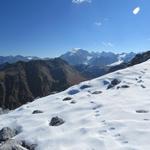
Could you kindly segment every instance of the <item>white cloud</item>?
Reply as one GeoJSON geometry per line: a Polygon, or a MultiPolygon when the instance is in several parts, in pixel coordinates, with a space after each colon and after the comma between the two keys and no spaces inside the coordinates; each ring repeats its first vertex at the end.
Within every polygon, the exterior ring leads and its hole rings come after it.
{"type": "Polygon", "coordinates": [[[83,2],[91,3],[93,1],[91,0],[72,0],[72,3],[78,4],[85,3],[83,2]]]}
{"type": "Polygon", "coordinates": [[[136,7],[133,11],[133,14],[136,15],[140,12],[140,7],[136,7]]]}
{"type": "Polygon", "coordinates": [[[99,21],[94,23],[95,25],[100,27],[101,25],[102,27],[102,22],[99,21]]]}

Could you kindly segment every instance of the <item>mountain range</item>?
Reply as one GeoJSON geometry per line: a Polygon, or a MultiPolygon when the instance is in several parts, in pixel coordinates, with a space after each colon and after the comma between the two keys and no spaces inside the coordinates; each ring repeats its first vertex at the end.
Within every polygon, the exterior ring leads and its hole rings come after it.
{"type": "Polygon", "coordinates": [[[20,61],[25,61],[26,62],[32,60],[36,60],[41,59],[39,57],[31,56],[25,56],[18,55],[14,56],[0,56],[0,64],[9,63],[14,63],[20,61]]]}
{"type": "MultiPolygon", "coordinates": [[[[74,66],[79,65],[84,65],[97,66],[104,67],[108,65],[115,65],[124,62],[128,62],[137,54],[132,52],[128,53],[124,53],[116,54],[112,52],[88,52],[87,50],[79,49],[74,49],[72,50],[67,52],[61,55],[60,58],[68,62],[69,64],[74,66]]],[[[19,61],[23,61],[27,62],[31,60],[46,60],[51,58],[42,58],[34,56],[25,56],[17,55],[15,56],[0,56],[0,64],[9,63],[14,63],[19,61]]]]}
{"type": "Polygon", "coordinates": [[[89,52],[85,50],[81,49],[73,49],[73,50],[66,53],[59,57],[66,61],[73,66],[84,76],[88,79],[92,79],[103,75],[109,73],[111,69],[112,68],[117,65],[124,63],[128,63],[129,62],[134,58],[136,54],[132,52],[128,53],[124,53],[116,54],[112,52],[89,52]]]}
{"type": "Polygon", "coordinates": [[[74,49],[64,54],[59,57],[63,59],[66,61],[70,64],[74,66],[79,65],[86,65],[95,66],[104,67],[108,65],[115,65],[124,62],[129,62],[136,54],[132,52],[128,53],[124,53],[116,54],[112,52],[89,52],[85,50],[81,49],[74,49]]]}

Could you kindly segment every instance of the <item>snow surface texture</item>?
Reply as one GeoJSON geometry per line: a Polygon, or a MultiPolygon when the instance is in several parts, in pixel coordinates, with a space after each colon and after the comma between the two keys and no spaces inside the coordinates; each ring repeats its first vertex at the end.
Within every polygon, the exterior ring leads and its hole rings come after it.
{"type": "Polygon", "coordinates": [[[0,129],[4,127],[9,127],[19,129],[20,133],[13,138],[17,140],[24,140],[31,144],[39,144],[36,148],[38,150],[150,150],[150,144],[149,140],[150,136],[150,69],[150,61],[116,72],[95,79],[90,81],[83,82],[70,88],[63,92],[38,99],[31,103],[24,105],[8,114],[0,115],[0,129]],[[51,119],[56,116],[62,118],[65,122],[59,126],[49,126],[51,119]],[[122,82],[109,89],[106,88],[114,78],[122,82]],[[31,114],[36,110],[40,110],[44,113],[31,114]],[[70,97],[72,98],[65,98],[70,97]]]}

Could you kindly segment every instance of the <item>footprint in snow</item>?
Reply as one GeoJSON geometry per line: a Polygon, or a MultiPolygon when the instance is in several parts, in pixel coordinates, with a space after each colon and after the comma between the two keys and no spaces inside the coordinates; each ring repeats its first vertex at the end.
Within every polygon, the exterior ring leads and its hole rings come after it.
{"type": "Polygon", "coordinates": [[[95,113],[99,113],[101,111],[97,110],[96,109],[95,113]]]}
{"type": "Polygon", "coordinates": [[[101,115],[99,114],[95,114],[95,117],[99,117],[101,115]]]}
{"type": "Polygon", "coordinates": [[[101,115],[99,110],[95,110],[94,114],[95,112],[95,117],[99,117],[101,115]]]}
{"type": "Polygon", "coordinates": [[[99,110],[96,110],[95,113],[95,117],[99,117],[101,115],[99,110]]]}
{"type": "Polygon", "coordinates": [[[101,122],[105,125],[107,125],[106,120],[102,120],[101,122]]]}
{"type": "Polygon", "coordinates": [[[109,130],[115,130],[115,127],[110,127],[109,130]]]}
{"type": "Polygon", "coordinates": [[[73,100],[69,103],[74,104],[78,103],[74,100],[73,100]]]}
{"type": "Polygon", "coordinates": [[[137,77],[140,79],[143,77],[141,76],[137,77]]]}
{"type": "Polygon", "coordinates": [[[101,104],[97,104],[93,101],[90,101],[91,104],[95,106],[92,106],[92,110],[96,110],[94,111],[95,115],[93,116],[98,117],[101,115],[99,110],[97,110],[103,106],[101,104]]]}
{"type": "Polygon", "coordinates": [[[142,80],[138,80],[137,83],[141,83],[145,81],[142,80]]]}
{"type": "Polygon", "coordinates": [[[102,107],[102,105],[100,104],[95,106],[91,109],[96,110],[102,107]]]}
{"type": "Polygon", "coordinates": [[[107,130],[103,129],[104,130],[99,130],[98,133],[101,134],[107,133],[107,130]]]}
{"type": "Polygon", "coordinates": [[[122,135],[118,133],[119,134],[115,134],[114,137],[120,137],[122,135]]]}
{"type": "Polygon", "coordinates": [[[83,134],[85,134],[89,131],[88,130],[84,128],[80,128],[80,132],[83,134]]]}
{"type": "Polygon", "coordinates": [[[122,141],[123,145],[124,144],[130,143],[127,141],[122,141]]]}
{"type": "Polygon", "coordinates": [[[147,88],[143,85],[141,85],[142,88],[147,88]]]}
{"type": "Polygon", "coordinates": [[[146,72],[145,71],[141,71],[141,73],[145,74],[146,72]]]}
{"type": "Polygon", "coordinates": [[[114,139],[120,143],[124,144],[128,144],[129,143],[127,139],[122,135],[119,133],[117,133],[117,128],[113,127],[115,126],[109,126],[111,125],[107,124],[105,120],[101,121],[103,122],[107,129],[107,133],[113,137],[114,139]]]}
{"type": "Polygon", "coordinates": [[[125,139],[124,135],[123,137],[120,133],[116,133],[118,134],[113,135],[117,141],[118,141],[123,144],[128,144],[129,142],[125,139]]]}
{"type": "Polygon", "coordinates": [[[94,95],[101,94],[103,92],[101,91],[95,91],[93,92],[89,91],[90,93],[94,95]]]}

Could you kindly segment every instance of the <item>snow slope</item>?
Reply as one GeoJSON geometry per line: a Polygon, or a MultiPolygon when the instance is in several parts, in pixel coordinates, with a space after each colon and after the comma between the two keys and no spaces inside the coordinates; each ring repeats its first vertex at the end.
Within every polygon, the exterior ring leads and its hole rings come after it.
{"type": "Polygon", "coordinates": [[[41,98],[25,105],[7,114],[0,116],[0,129],[7,126],[12,128],[16,128],[20,130],[20,133],[13,138],[20,140],[25,140],[29,143],[38,144],[36,150],[150,150],[150,144],[149,140],[150,136],[150,69],[150,61],[147,62],[116,72],[97,78],[93,80],[84,82],[78,85],[76,85],[60,93],[41,98]],[[55,116],[63,118],[65,123],[59,126],[49,126],[50,119],[55,116]],[[121,81],[121,83],[113,88],[107,89],[108,85],[113,79],[117,79],[121,81]],[[45,112],[39,114],[31,114],[35,110],[41,110],[45,112]],[[71,101],[64,101],[62,100],[68,96],[73,98],[71,101]],[[128,88],[117,88],[123,85],[128,85],[128,88]],[[89,88],[86,88],[82,85],[89,85],[89,88]],[[74,103],[70,103],[73,99],[74,103]],[[95,90],[98,92],[94,94],[95,90]],[[97,91],[103,92],[101,94],[97,91]]]}

